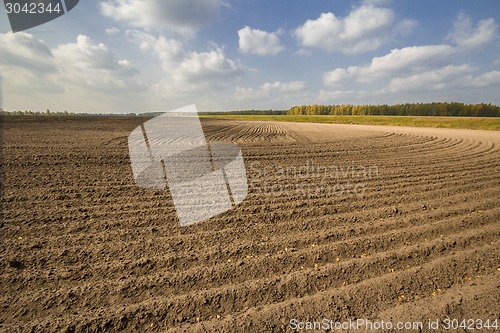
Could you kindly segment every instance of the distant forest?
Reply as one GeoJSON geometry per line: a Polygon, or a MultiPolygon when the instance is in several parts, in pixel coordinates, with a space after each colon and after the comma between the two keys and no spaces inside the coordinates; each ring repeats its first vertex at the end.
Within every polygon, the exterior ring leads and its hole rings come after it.
{"type": "MultiPolygon", "coordinates": [[[[61,116],[107,116],[115,116],[138,117],[147,117],[151,118],[162,114],[164,112],[149,112],[136,114],[136,113],[121,114],[117,113],[107,114],[85,113],[74,113],[66,111],[61,112],[59,111],[55,111],[46,110],[45,112],[37,111],[5,111],[0,108],[0,116],[61,116]]],[[[225,115],[229,114],[246,115],[286,115],[288,112],[288,110],[243,110],[239,111],[217,111],[199,112],[200,115],[225,115]]]]}
{"type": "Polygon", "coordinates": [[[60,112],[62,111],[50,111],[48,108],[45,112],[39,111],[5,111],[0,108],[0,116],[30,116],[34,117],[37,116],[64,117],[93,116],[131,116],[133,117],[138,116],[134,113],[124,114],[108,114],[86,113],[74,113],[66,111],[60,112]]]}
{"type": "MultiPolygon", "coordinates": [[[[436,102],[434,103],[411,103],[392,105],[353,105],[349,104],[337,105],[307,105],[295,106],[287,110],[251,110],[229,111],[220,111],[200,112],[200,115],[226,115],[230,114],[245,115],[376,115],[399,116],[450,116],[473,117],[500,117],[500,106],[482,103],[480,104],[467,104],[456,102],[436,102]]],[[[53,112],[47,109],[45,112],[35,111],[5,111],[0,108],[0,116],[4,115],[17,116],[130,116],[153,117],[162,113],[155,112],[135,114],[136,113],[120,114],[98,114],[62,112],[53,112]]]]}
{"type": "Polygon", "coordinates": [[[492,104],[467,104],[456,102],[443,102],[441,103],[412,103],[392,105],[315,105],[310,105],[294,106],[288,111],[287,115],[380,115],[403,116],[452,116],[475,117],[500,117],[500,107],[492,104]]]}
{"type": "Polygon", "coordinates": [[[286,110],[274,110],[268,109],[270,110],[249,110],[227,111],[218,111],[200,112],[201,115],[226,115],[230,114],[239,115],[285,115],[290,111],[286,110]]]}

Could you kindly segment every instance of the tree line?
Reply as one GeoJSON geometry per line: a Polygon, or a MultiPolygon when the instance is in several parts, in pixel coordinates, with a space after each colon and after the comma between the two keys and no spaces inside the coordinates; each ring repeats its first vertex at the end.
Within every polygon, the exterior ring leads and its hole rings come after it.
{"type": "MultiPolygon", "coordinates": [[[[334,105],[317,105],[319,104],[295,106],[287,110],[252,110],[230,111],[222,111],[200,112],[200,114],[209,115],[225,115],[229,114],[252,115],[357,115],[380,115],[403,116],[452,116],[475,117],[500,117],[500,107],[496,105],[483,103],[479,104],[467,104],[456,102],[435,102],[433,103],[411,103],[391,105],[354,105],[350,104],[334,105]]],[[[122,114],[102,114],[74,113],[66,111],[60,112],[54,112],[47,109],[45,112],[35,111],[5,111],[0,108],[0,116],[98,116],[132,116],[153,117],[162,113],[144,113],[138,115],[134,113],[122,114]]]]}
{"type": "Polygon", "coordinates": [[[214,111],[200,112],[200,114],[207,115],[285,115],[290,111],[286,110],[260,110],[248,109],[250,110],[246,110],[224,111],[214,111]]]}
{"type": "Polygon", "coordinates": [[[66,111],[62,112],[53,112],[47,109],[48,110],[44,112],[36,111],[5,111],[1,109],[0,110],[0,115],[9,116],[76,116],[77,114],[66,111]]]}
{"type": "Polygon", "coordinates": [[[381,115],[404,116],[452,116],[475,117],[500,117],[500,107],[495,105],[482,103],[480,104],[467,104],[456,102],[442,102],[438,103],[411,103],[391,105],[353,105],[349,104],[337,105],[307,105],[295,106],[288,110],[288,115],[381,115]]]}
{"type": "Polygon", "coordinates": [[[65,111],[50,111],[48,108],[45,112],[28,110],[26,111],[6,111],[0,108],[0,116],[19,116],[48,117],[46,116],[53,117],[55,116],[66,117],[93,116],[134,116],[132,117],[138,116],[134,113],[124,114],[103,114],[93,113],[95,114],[89,113],[76,113],[65,111]]]}
{"type": "MultiPolygon", "coordinates": [[[[165,112],[149,112],[137,114],[135,113],[122,114],[118,113],[106,114],[78,113],[74,113],[66,111],[57,111],[55,112],[48,109],[44,112],[38,111],[5,111],[0,108],[0,116],[4,115],[5,116],[108,116],[149,117],[154,117],[162,114],[165,112]]],[[[219,111],[215,111],[199,112],[200,115],[228,115],[232,114],[241,115],[286,115],[289,110],[251,110],[219,111]]]]}

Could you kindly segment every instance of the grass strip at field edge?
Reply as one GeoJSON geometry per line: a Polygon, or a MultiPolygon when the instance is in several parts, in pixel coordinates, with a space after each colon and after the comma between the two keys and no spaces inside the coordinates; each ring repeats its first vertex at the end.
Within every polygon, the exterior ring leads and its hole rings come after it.
{"type": "Polygon", "coordinates": [[[448,128],[486,130],[493,130],[500,131],[500,118],[470,117],[453,117],[407,116],[342,116],[320,115],[205,115],[201,114],[200,117],[205,118],[248,121],[269,121],[292,122],[324,123],[345,124],[374,125],[404,126],[419,127],[448,128]]]}

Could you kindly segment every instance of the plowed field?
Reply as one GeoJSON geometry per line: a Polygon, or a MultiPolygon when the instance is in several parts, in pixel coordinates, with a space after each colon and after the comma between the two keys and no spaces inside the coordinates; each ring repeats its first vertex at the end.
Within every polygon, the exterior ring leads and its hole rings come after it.
{"type": "MultiPolygon", "coordinates": [[[[438,332],[428,328],[428,321],[452,319],[499,320],[500,312],[500,132],[491,131],[454,130],[402,127],[236,121],[209,119],[201,121],[209,141],[232,141],[241,145],[250,189],[247,198],[236,208],[197,225],[180,228],[169,191],[143,190],[134,184],[127,148],[127,135],[146,119],[118,117],[30,118],[11,117],[3,123],[2,174],[2,220],[0,224],[0,332],[282,332],[303,331],[307,322],[330,320],[338,322],[360,319],[390,322],[423,322],[423,329],[408,329],[403,332],[438,332]]],[[[368,332],[369,328],[363,327],[348,332],[368,332]]],[[[468,328],[454,331],[474,332],[468,328]]],[[[496,331],[492,328],[475,332],[496,331]]]]}

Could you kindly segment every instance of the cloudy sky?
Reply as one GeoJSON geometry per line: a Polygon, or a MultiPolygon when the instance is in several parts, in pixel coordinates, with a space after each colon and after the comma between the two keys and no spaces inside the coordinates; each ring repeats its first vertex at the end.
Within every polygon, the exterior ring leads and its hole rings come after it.
{"type": "Polygon", "coordinates": [[[3,91],[0,106],[7,110],[43,110],[102,113],[138,113],[156,110],[163,111],[195,103],[199,110],[284,109],[303,104],[367,104],[440,101],[483,102],[500,104],[500,0],[468,1],[402,0],[392,1],[282,0],[83,0],[72,11],[56,20],[23,32],[12,33],[5,10],[0,10],[0,74],[3,91]]]}

